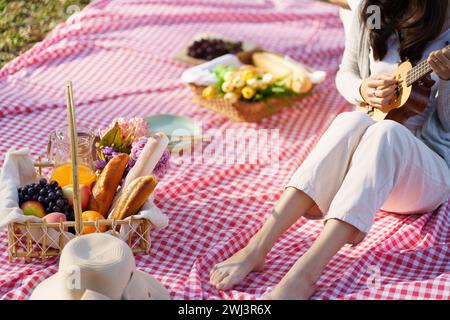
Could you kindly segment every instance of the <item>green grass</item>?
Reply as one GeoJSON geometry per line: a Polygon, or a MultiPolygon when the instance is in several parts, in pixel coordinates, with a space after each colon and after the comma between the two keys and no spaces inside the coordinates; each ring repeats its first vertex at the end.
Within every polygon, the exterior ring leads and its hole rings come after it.
{"type": "Polygon", "coordinates": [[[34,44],[42,40],[48,32],[52,30],[59,23],[66,20],[71,14],[81,9],[91,1],[89,0],[0,0],[0,68],[6,63],[28,49],[34,44]]]}

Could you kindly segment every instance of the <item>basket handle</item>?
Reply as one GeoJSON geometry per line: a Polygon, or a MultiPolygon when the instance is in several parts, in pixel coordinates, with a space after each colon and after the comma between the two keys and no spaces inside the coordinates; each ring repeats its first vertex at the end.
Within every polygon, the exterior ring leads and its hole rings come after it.
{"type": "Polygon", "coordinates": [[[77,235],[81,234],[83,229],[81,215],[81,203],[79,185],[78,155],[78,137],[76,125],[76,121],[73,97],[72,81],[66,81],[65,90],[66,88],[66,98],[67,108],[69,137],[71,152],[72,173],[73,191],[73,204],[75,220],[75,230],[77,235]]]}

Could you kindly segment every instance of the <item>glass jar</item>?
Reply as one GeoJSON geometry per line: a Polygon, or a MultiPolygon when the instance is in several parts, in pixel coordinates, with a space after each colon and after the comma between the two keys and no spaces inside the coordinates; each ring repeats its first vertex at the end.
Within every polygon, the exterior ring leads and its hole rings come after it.
{"type": "MultiPolygon", "coordinates": [[[[72,175],[71,152],[69,135],[67,127],[57,129],[50,134],[48,145],[48,158],[54,167],[50,180],[56,180],[61,187],[72,183],[72,175]]],[[[96,154],[94,140],[95,142],[95,134],[90,128],[78,127],[78,165],[80,184],[85,184],[89,186],[94,182],[96,177],[93,169],[95,154],[96,154]]]]}

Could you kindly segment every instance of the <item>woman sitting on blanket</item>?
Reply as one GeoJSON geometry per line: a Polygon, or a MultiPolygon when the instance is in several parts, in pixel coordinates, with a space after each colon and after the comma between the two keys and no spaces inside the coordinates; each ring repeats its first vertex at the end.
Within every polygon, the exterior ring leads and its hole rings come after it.
{"type": "Polygon", "coordinates": [[[355,18],[336,80],[337,88],[344,97],[353,104],[367,103],[375,107],[383,107],[395,96],[397,81],[390,75],[395,70],[399,62],[408,59],[415,64],[426,58],[433,69],[432,78],[436,81],[427,108],[420,114],[408,119],[403,125],[390,120],[376,122],[363,112],[346,112],[339,115],[320,139],[315,148],[294,174],[266,222],[245,247],[226,260],[216,265],[210,273],[210,281],[217,289],[226,290],[241,282],[250,272],[262,270],[266,256],[280,235],[301,217],[325,220],[324,228],[309,250],[297,261],[274,289],[263,298],[270,299],[308,299],[315,293],[315,284],[330,260],[346,244],[358,244],[372,227],[375,213],[379,210],[401,214],[416,214],[435,210],[449,198],[450,188],[450,50],[444,48],[450,39],[450,6],[448,0],[363,0],[358,13],[355,18]],[[367,9],[370,5],[377,5],[381,10],[381,29],[369,29],[368,20],[371,15],[367,9]]]}

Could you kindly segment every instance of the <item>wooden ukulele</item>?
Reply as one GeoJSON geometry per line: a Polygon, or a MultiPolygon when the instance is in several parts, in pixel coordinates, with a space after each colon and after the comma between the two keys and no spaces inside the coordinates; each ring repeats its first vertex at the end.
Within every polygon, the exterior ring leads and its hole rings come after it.
{"type": "MultiPolygon", "coordinates": [[[[427,60],[425,60],[413,67],[411,62],[407,61],[400,64],[394,75],[398,81],[397,95],[388,105],[382,108],[373,107],[367,104],[363,104],[358,108],[365,112],[375,120],[378,121],[388,119],[403,123],[410,117],[420,113],[428,106],[431,89],[435,82],[430,77],[432,70],[427,60]]],[[[446,48],[450,48],[450,45],[446,48]]]]}

